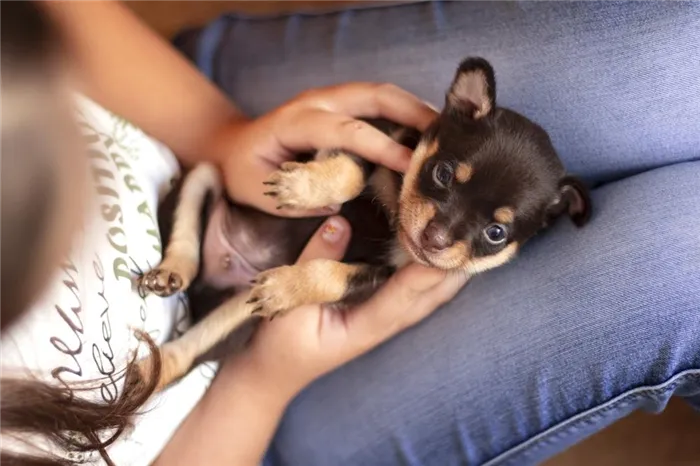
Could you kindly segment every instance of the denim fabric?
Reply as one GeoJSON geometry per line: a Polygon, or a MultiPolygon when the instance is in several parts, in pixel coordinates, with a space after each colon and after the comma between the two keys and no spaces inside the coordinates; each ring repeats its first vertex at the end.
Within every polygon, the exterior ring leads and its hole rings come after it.
{"type": "Polygon", "coordinates": [[[259,115],[308,88],[350,80],[374,80],[394,82],[439,106],[459,60],[468,55],[482,55],[491,61],[497,73],[499,103],[521,112],[545,126],[570,170],[598,183],[674,162],[697,158],[698,126],[697,110],[700,106],[700,2],[431,2],[404,6],[349,10],[339,14],[286,16],[264,20],[240,19],[234,16],[224,17],[225,27],[215,22],[220,40],[207,39],[209,63],[199,65],[247,112],[259,115]]]}
{"type": "Polygon", "coordinates": [[[268,465],[533,465],[635,410],[661,411],[672,394],[684,397],[700,408],[700,37],[700,3],[660,2],[656,3],[440,2],[322,14],[253,19],[225,15],[204,32],[192,31],[177,42],[246,111],[258,115],[309,87],[357,79],[394,82],[438,104],[459,60],[466,55],[483,55],[493,63],[497,73],[499,102],[533,118],[547,129],[568,168],[600,186],[593,191],[594,215],[590,225],[579,231],[565,220],[527,245],[513,263],[475,278],[456,299],[421,324],[313,384],[292,403],[265,459],[268,465]]]}
{"type": "Polygon", "coordinates": [[[672,394],[700,397],[700,248],[697,231],[700,227],[700,161],[661,168],[600,187],[592,195],[597,210],[590,225],[580,231],[564,220],[528,245],[512,264],[475,278],[455,300],[419,326],[314,384],[294,402],[280,428],[270,452],[269,465],[383,465],[534,464],[637,409],[660,410],[672,394]]]}

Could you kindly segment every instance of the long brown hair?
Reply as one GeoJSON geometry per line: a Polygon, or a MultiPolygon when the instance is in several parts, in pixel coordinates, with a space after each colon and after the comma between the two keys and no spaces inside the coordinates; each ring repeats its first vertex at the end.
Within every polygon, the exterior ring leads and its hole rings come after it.
{"type": "MultiPolygon", "coordinates": [[[[0,298],[1,328],[5,329],[22,314],[45,285],[58,256],[65,251],[50,251],[46,244],[51,244],[57,234],[53,219],[63,214],[55,199],[58,186],[67,181],[59,179],[54,166],[62,162],[58,143],[47,136],[46,127],[49,110],[52,105],[50,88],[63,54],[60,36],[39,6],[33,2],[7,2],[2,5],[1,25],[2,115],[2,190],[1,293],[0,298]]],[[[150,379],[145,381],[132,358],[122,372],[124,386],[120,396],[111,404],[97,403],[81,398],[80,393],[91,388],[54,385],[31,378],[5,378],[1,379],[0,418],[2,435],[27,443],[29,438],[38,440],[31,445],[37,453],[22,454],[3,449],[0,458],[1,464],[44,465],[55,464],[62,465],[75,464],[80,461],[69,459],[79,453],[97,451],[108,464],[112,464],[106,450],[130,425],[134,417],[155,390],[161,367],[159,353],[152,340],[146,334],[136,334],[148,347],[151,354],[150,379]]]]}

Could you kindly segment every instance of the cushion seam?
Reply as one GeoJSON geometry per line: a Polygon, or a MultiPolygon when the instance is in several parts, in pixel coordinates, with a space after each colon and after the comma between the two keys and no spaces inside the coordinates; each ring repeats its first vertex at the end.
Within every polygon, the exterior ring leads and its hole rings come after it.
{"type": "Polygon", "coordinates": [[[626,406],[642,398],[651,398],[655,395],[673,392],[680,385],[689,381],[700,381],[700,368],[696,369],[687,369],[656,385],[638,387],[627,391],[594,407],[574,415],[559,423],[534,435],[517,445],[484,462],[482,466],[508,465],[520,460],[517,464],[522,464],[522,457],[550,444],[555,438],[559,440],[573,431],[579,426],[590,423],[591,419],[613,410],[621,406],[626,406]]]}

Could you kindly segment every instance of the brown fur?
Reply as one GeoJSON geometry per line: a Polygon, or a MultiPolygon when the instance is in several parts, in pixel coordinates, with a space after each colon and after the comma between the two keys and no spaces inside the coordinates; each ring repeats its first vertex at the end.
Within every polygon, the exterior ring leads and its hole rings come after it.
{"type": "Polygon", "coordinates": [[[384,167],[378,167],[369,180],[369,184],[376,195],[377,199],[393,218],[396,216],[399,210],[399,201],[400,181],[395,173],[384,167]]]}

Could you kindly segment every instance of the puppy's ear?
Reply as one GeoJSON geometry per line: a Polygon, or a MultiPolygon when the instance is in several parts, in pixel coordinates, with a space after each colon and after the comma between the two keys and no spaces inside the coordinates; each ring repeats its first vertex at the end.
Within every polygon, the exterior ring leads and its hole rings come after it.
{"type": "Polygon", "coordinates": [[[591,215],[591,204],[589,192],[584,183],[578,179],[572,176],[566,176],[560,181],[558,198],[550,204],[547,210],[547,215],[550,220],[566,213],[577,227],[581,227],[588,223],[591,215]]]}
{"type": "Polygon", "coordinates": [[[446,97],[446,108],[466,115],[472,119],[482,118],[492,112],[495,107],[496,92],[494,71],[488,61],[479,57],[466,58],[460,65],[446,97]]]}

